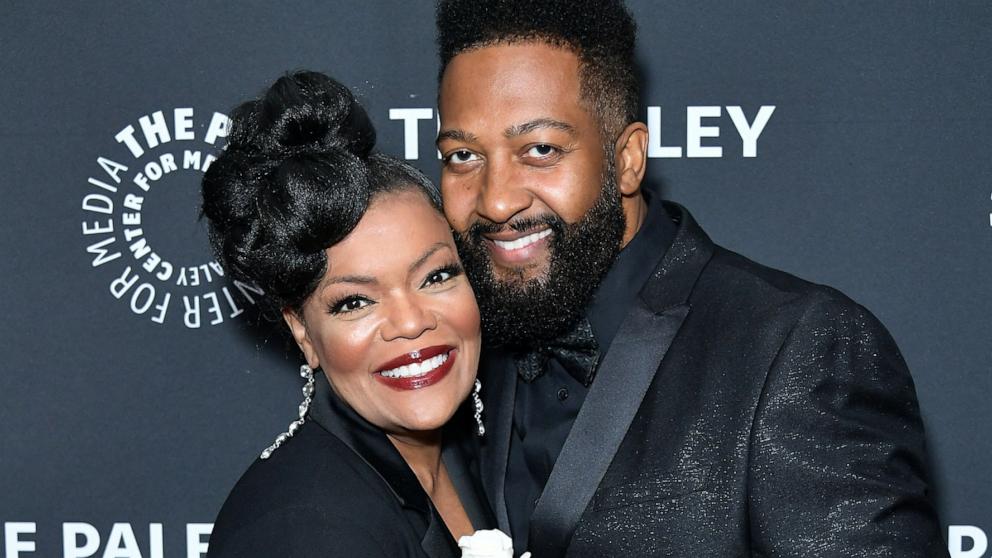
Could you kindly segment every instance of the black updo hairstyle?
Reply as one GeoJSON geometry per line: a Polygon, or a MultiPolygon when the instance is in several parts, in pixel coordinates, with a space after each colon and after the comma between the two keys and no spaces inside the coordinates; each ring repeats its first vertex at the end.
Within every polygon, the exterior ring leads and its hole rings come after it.
{"type": "Polygon", "coordinates": [[[407,163],[373,151],[376,134],[367,114],[346,87],[320,72],[302,71],[281,77],[259,99],[246,102],[234,109],[226,150],[211,165],[202,180],[203,214],[208,218],[210,243],[219,262],[233,279],[254,283],[266,292],[262,304],[274,317],[285,307],[298,312],[327,270],[326,249],[340,241],[354,229],[376,195],[406,189],[420,190],[439,212],[442,204],[439,191],[427,177],[407,163]]]}

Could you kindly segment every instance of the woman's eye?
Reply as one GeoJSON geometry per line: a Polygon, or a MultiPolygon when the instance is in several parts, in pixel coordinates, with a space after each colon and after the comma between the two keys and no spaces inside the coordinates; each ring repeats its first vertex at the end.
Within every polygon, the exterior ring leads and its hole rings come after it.
{"type": "Polygon", "coordinates": [[[351,312],[364,308],[370,305],[373,302],[365,297],[354,296],[343,299],[331,306],[331,314],[339,314],[351,312]]]}
{"type": "Polygon", "coordinates": [[[446,162],[452,164],[464,164],[474,160],[478,157],[470,151],[466,150],[458,150],[449,154],[446,158],[446,162]]]}
{"type": "Polygon", "coordinates": [[[540,158],[546,158],[555,154],[558,152],[556,147],[546,144],[541,144],[530,147],[526,153],[531,157],[540,158]]]}
{"type": "Polygon", "coordinates": [[[429,285],[442,283],[448,280],[452,277],[451,273],[447,271],[438,271],[431,274],[425,281],[425,285],[429,285]]]}
{"type": "Polygon", "coordinates": [[[430,273],[424,281],[422,287],[427,287],[444,283],[450,280],[461,273],[461,269],[454,266],[450,266],[448,267],[436,270],[430,273]]]}

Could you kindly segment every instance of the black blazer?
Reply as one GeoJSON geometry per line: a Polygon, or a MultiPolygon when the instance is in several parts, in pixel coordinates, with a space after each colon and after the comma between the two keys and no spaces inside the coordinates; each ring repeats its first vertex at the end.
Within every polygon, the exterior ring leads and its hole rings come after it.
{"type": "MultiPolygon", "coordinates": [[[[453,558],[461,555],[456,544],[412,472],[380,429],[365,421],[333,393],[322,373],[316,374],[316,391],[307,420],[297,433],[265,460],[257,459],[234,487],[219,514],[209,541],[209,558],[324,558],[333,556],[378,558],[407,557],[453,558]]],[[[478,529],[490,528],[495,524],[485,500],[469,472],[459,446],[446,444],[441,456],[472,523],[478,529]]],[[[459,413],[453,421],[468,426],[472,418],[459,413]]]]}
{"type": "MultiPolygon", "coordinates": [[[[644,288],[609,348],[533,514],[528,543],[535,556],[820,557],[884,556],[901,558],[948,555],[928,493],[923,428],[911,377],[893,340],[873,315],[840,293],[761,266],[713,244],[683,207],[666,203],[666,210],[680,225],[675,240],[644,288]]],[[[504,488],[516,380],[512,365],[493,357],[482,372],[489,433],[477,448],[483,484],[502,530],[508,530],[504,488]]]]}

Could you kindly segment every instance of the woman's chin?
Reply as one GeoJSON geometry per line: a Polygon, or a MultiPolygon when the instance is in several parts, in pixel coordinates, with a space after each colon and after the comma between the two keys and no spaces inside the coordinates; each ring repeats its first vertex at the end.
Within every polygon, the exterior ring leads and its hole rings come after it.
{"type": "Polygon", "coordinates": [[[400,429],[409,433],[415,433],[420,432],[425,433],[440,430],[450,420],[457,410],[457,405],[442,405],[435,402],[435,406],[427,411],[422,407],[414,409],[410,409],[405,413],[399,413],[396,417],[396,424],[400,429]]]}
{"type": "Polygon", "coordinates": [[[391,393],[388,401],[383,399],[383,405],[391,405],[395,425],[400,430],[410,433],[435,431],[441,429],[455,414],[470,392],[474,377],[457,370],[438,384],[422,389],[404,393],[397,399],[397,393],[391,393]]]}
{"type": "Polygon", "coordinates": [[[423,432],[423,433],[436,431],[442,428],[448,421],[454,413],[453,409],[451,413],[412,417],[405,417],[400,426],[405,430],[412,433],[423,432]]]}

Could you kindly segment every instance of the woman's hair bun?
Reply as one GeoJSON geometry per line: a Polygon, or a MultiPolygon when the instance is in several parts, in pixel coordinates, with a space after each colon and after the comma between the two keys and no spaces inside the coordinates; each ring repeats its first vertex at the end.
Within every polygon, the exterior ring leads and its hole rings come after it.
{"type": "Polygon", "coordinates": [[[442,207],[438,191],[424,175],[406,163],[372,151],[376,133],[366,113],[346,87],[324,74],[302,71],[280,77],[261,97],[243,103],[231,112],[231,124],[227,147],[206,171],[202,183],[203,215],[208,219],[210,240],[217,258],[231,278],[257,284],[265,293],[260,302],[276,315],[284,308],[299,309],[318,283],[327,268],[326,248],[340,241],[356,227],[375,194],[413,186],[424,192],[436,209],[442,207]]]}
{"type": "Polygon", "coordinates": [[[324,74],[302,71],[280,77],[261,97],[241,104],[231,112],[231,128],[226,150],[212,163],[202,179],[203,213],[209,220],[209,236],[216,256],[230,276],[238,280],[254,282],[266,292],[266,299],[275,309],[298,305],[319,278],[326,263],[324,249],[344,237],[359,221],[370,199],[368,176],[376,134],[365,111],[346,87],[324,74]]]}
{"type": "Polygon", "coordinates": [[[241,106],[232,116],[233,124],[227,149],[242,149],[254,154],[277,158],[309,153],[324,153],[335,149],[343,149],[362,159],[367,158],[375,144],[376,134],[370,119],[348,88],[324,74],[308,71],[299,71],[279,78],[268,90],[262,98],[241,106]]]}

